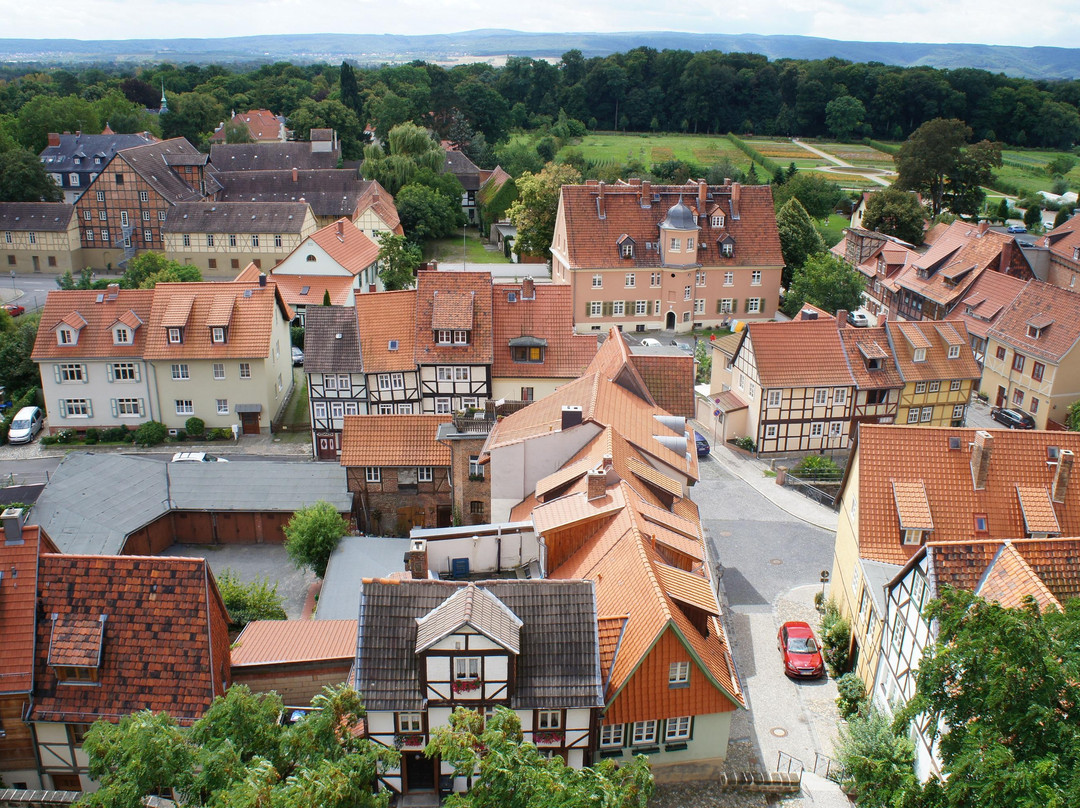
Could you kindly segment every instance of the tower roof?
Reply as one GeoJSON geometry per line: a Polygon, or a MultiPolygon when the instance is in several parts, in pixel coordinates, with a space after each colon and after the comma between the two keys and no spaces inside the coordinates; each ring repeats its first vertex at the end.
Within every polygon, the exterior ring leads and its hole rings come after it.
{"type": "Polygon", "coordinates": [[[698,228],[693,212],[684,204],[681,195],[678,202],[670,208],[665,219],[659,226],[663,229],[686,230],[697,230],[698,228]]]}

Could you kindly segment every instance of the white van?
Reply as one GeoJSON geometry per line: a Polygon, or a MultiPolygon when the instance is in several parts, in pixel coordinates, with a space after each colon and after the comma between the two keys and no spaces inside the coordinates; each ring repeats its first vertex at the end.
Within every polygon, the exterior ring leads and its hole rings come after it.
{"type": "Polygon", "coordinates": [[[8,441],[12,444],[30,443],[43,427],[43,415],[39,407],[33,406],[23,407],[16,415],[9,426],[8,441]]]}

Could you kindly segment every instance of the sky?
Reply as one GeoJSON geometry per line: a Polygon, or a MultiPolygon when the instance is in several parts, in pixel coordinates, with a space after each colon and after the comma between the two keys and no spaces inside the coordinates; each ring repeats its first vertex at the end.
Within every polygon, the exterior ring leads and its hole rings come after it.
{"type": "Polygon", "coordinates": [[[47,3],[0,0],[0,38],[126,38],[211,37],[295,33],[439,34],[482,28],[503,28],[535,32],[601,32],[658,30],[709,33],[795,34],[843,40],[941,43],[954,42],[1006,45],[1080,47],[1080,4],[1074,0],[1044,0],[1034,7],[1019,5],[1012,0],[755,0],[747,3],[718,3],[713,0],[589,0],[583,4],[580,0],[407,0],[51,0],[47,3]]]}

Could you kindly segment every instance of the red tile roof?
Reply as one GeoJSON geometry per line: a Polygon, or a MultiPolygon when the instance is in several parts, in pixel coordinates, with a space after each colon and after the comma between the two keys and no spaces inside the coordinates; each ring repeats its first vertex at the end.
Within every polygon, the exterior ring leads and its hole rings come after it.
{"type": "Polygon", "coordinates": [[[39,527],[23,527],[21,544],[10,544],[0,541],[0,569],[4,573],[0,581],[0,626],[3,632],[3,652],[0,656],[0,693],[25,693],[31,691],[34,663],[33,659],[35,628],[36,581],[39,546],[39,527]]]}
{"type": "Polygon", "coordinates": [[[293,308],[297,306],[317,306],[323,303],[325,292],[329,291],[332,306],[344,306],[348,304],[353,292],[353,281],[352,277],[340,276],[283,275],[271,275],[269,280],[278,287],[283,299],[293,308]]]}
{"type": "Polygon", "coordinates": [[[417,278],[415,329],[415,363],[427,365],[438,364],[492,364],[493,358],[492,280],[489,273],[421,271],[417,278]],[[465,345],[437,345],[435,332],[440,329],[469,329],[469,343],[465,345]]]}
{"type": "Polygon", "coordinates": [[[1048,284],[1032,281],[1024,289],[1002,313],[997,322],[988,332],[989,337],[1002,342],[1023,353],[1053,362],[1059,362],[1076,344],[1080,336],[1080,295],[1048,284]],[[1038,337],[1028,336],[1029,325],[1042,328],[1038,337]]]}
{"type": "Polygon", "coordinates": [[[1021,608],[1027,596],[1033,597],[1041,611],[1051,606],[1060,610],[1061,604],[1027,563],[1010,541],[1002,546],[986,571],[975,593],[985,599],[995,601],[1006,608],[1021,608]]]}
{"type": "Polygon", "coordinates": [[[287,664],[320,661],[353,659],[356,651],[357,620],[261,620],[249,622],[231,647],[232,668],[272,664],[287,664]]]}
{"type": "Polygon", "coordinates": [[[885,323],[896,362],[904,381],[980,379],[982,371],[970,347],[970,338],[962,321],[933,321],[925,320],[916,322],[898,321],[885,323]],[[925,349],[925,361],[914,362],[914,351],[920,347],[925,349]],[[949,346],[959,346],[959,356],[949,359],[949,346]]]}
{"type": "MultiPolygon", "coordinates": [[[[228,617],[207,564],[203,559],[127,556],[92,556],[41,554],[38,579],[39,613],[45,616],[38,621],[33,720],[81,723],[101,718],[112,721],[143,709],[167,711],[182,724],[190,724],[208,708],[216,695],[222,695],[230,679],[227,624],[228,617]],[[55,670],[48,662],[55,614],[59,626],[90,625],[105,615],[98,680],[101,686],[81,687],[59,684],[55,670]]],[[[89,658],[81,653],[78,659],[85,664],[89,658]]]]}
{"type": "Polygon", "coordinates": [[[71,358],[121,358],[141,356],[145,348],[154,290],[119,290],[116,299],[109,299],[109,293],[91,290],[53,290],[47,296],[31,357],[36,361],[71,358]],[[55,328],[62,322],[69,324],[81,321],[86,324],[79,330],[77,344],[58,346],[55,328]],[[119,320],[131,327],[130,322],[141,321],[142,325],[132,330],[130,345],[115,345],[112,327],[119,320]],[[100,295],[102,302],[96,302],[100,295]]]}
{"type": "Polygon", "coordinates": [[[844,327],[838,331],[846,355],[846,359],[854,382],[859,389],[873,389],[902,388],[904,383],[889,344],[887,333],[885,327],[863,328],[854,328],[844,327]],[[877,369],[870,369],[869,362],[876,359],[879,365],[877,369]]]}
{"type": "Polygon", "coordinates": [[[380,247],[376,242],[360,230],[346,218],[342,218],[312,234],[294,250],[293,254],[304,255],[306,241],[310,241],[318,245],[337,263],[354,276],[364,271],[377,261],[380,247]]]}
{"type": "Polygon", "coordinates": [[[631,360],[658,406],[670,413],[688,418],[695,418],[696,411],[694,386],[695,378],[695,364],[694,357],[688,354],[678,355],[656,355],[632,354],[631,360]]]}
{"type": "Polygon", "coordinates": [[[739,351],[752,350],[760,384],[764,388],[810,387],[817,386],[849,386],[854,384],[835,320],[793,320],[788,322],[749,323],[739,351]]]}
{"type": "Polygon", "coordinates": [[[439,426],[450,421],[450,415],[357,415],[344,416],[340,462],[342,466],[450,466],[450,446],[435,440],[439,426]]]}
{"type": "Polygon", "coordinates": [[[494,377],[551,378],[575,378],[583,373],[598,350],[598,340],[596,334],[574,335],[571,303],[572,289],[569,285],[534,285],[534,298],[522,299],[522,283],[507,284],[498,283],[493,286],[493,358],[492,373],[494,377]],[[510,340],[521,337],[534,337],[545,341],[542,363],[514,362],[510,340]]]}
{"type": "Polygon", "coordinates": [[[389,230],[398,235],[403,235],[404,231],[396,207],[394,198],[377,180],[370,180],[357,200],[354,217],[357,217],[370,208],[386,226],[389,230]]]}
{"type": "Polygon", "coordinates": [[[415,352],[416,290],[396,291],[356,295],[355,301],[360,339],[360,345],[365,371],[371,373],[386,371],[416,371],[415,352]],[[392,351],[389,346],[395,342],[398,346],[392,351]]]}
{"type": "Polygon", "coordinates": [[[1080,216],[1074,215],[1064,223],[1051,231],[1041,241],[1042,245],[1049,247],[1053,259],[1057,259],[1075,272],[1080,266],[1080,216]]]}

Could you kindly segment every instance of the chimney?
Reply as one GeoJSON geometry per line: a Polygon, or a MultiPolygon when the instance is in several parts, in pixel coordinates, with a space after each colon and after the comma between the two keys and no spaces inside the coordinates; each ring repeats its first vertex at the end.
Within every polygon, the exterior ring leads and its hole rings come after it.
{"type": "Polygon", "coordinates": [[[990,226],[990,222],[986,220],[979,221],[978,230],[978,236],[980,237],[989,231],[990,226]]]}
{"type": "Polygon", "coordinates": [[[6,508],[0,515],[0,522],[2,522],[5,542],[6,545],[22,544],[23,541],[22,532],[26,511],[20,508],[6,508]]]}
{"type": "Polygon", "coordinates": [[[1069,482],[1074,459],[1074,453],[1070,450],[1064,449],[1059,452],[1058,462],[1053,482],[1051,497],[1054,503],[1064,503],[1066,492],[1069,482]]]}
{"type": "Polygon", "coordinates": [[[601,180],[598,184],[598,198],[597,202],[598,210],[598,215],[600,219],[606,219],[605,194],[605,183],[601,180]]]}
{"type": "Polygon", "coordinates": [[[641,207],[646,208],[651,207],[651,182],[648,180],[642,180],[640,194],[640,199],[641,207]]]}
{"type": "Polygon", "coordinates": [[[1015,239],[1010,238],[1003,244],[1000,259],[998,271],[1004,274],[1008,274],[1013,255],[1015,239]]]}
{"type": "Polygon", "coordinates": [[[994,441],[993,435],[985,430],[978,430],[975,434],[970,461],[974,490],[985,490],[994,441]]]}
{"type": "Polygon", "coordinates": [[[731,211],[731,218],[734,220],[740,220],[740,209],[739,209],[741,190],[741,185],[737,182],[733,182],[731,185],[731,197],[730,201],[731,211]]]}
{"type": "Polygon", "coordinates": [[[415,580],[423,580],[429,577],[427,544],[426,540],[420,539],[413,539],[410,543],[410,548],[405,557],[406,563],[406,569],[415,580]]]}
{"type": "Polygon", "coordinates": [[[570,428],[581,424],[583,420],[583,411],[581,406],[574,406],[564,405],[561,409],[561,429],[566,430],[570,428]]]}
{"type": "Polygon", "coordinates": [[[344,240],[344,221],[340,218],[336,223],[336,230],[339,240],[344,240]]]}
{"type": "Polygon", "coordinates": [[[54,133],[50,132],[47,136],[48,140],[48,146],[59,146],[61,142],[59,133],[54,133]]]}
{"type": "Polygon", "coordinates": [[[298,170],[295,166],[292,169],[292,182],[295,183],[298,181],[298,170]]]}
{"type": "Polygon", "coordinates": [[[843,328],[847,324],[847,320],[848,314],[847,310],[842,309],[838,309],[835,314],[838,328],[843,328]]]}
{"type": "Polygon", "coordinates": [[[522,284],[521,299],[526,300],[531,300],[535,299],[535,287],[533,278],[531,276],[527,276],[523,279],[522,284]]]}
{"type": "Polygon", "coordinates": [[[587,500],[592,501],[606,497],[606,488],[607,476],[603,471],[597,470],[590,470],[587,474],[587,500]]]}
{"type": "Polygon", "coordinates": [[[805,308],[800,311],[799,318],[801,320],[818,320],[818,312],[809,308],[805,308]]]}
{"type": "Polygon", "coordinates": [[[119,283],[111,283],[107,285],[106,292],[106,299],[112,301],[117,301],[120,288],[119,283]]]}
{"type": "Polygon", "coordinates": [[[706,215],[706,209],[708,189],[708,183],[702,179],[698,184],[698,214],[700,218],[704,218],[706,215]]]}
{"type": "Polygon", "coordinates": [[[267,284],[267,277],[265,273],[260,273],[258,281],[260,287],[265,287],[267,284]]]}

